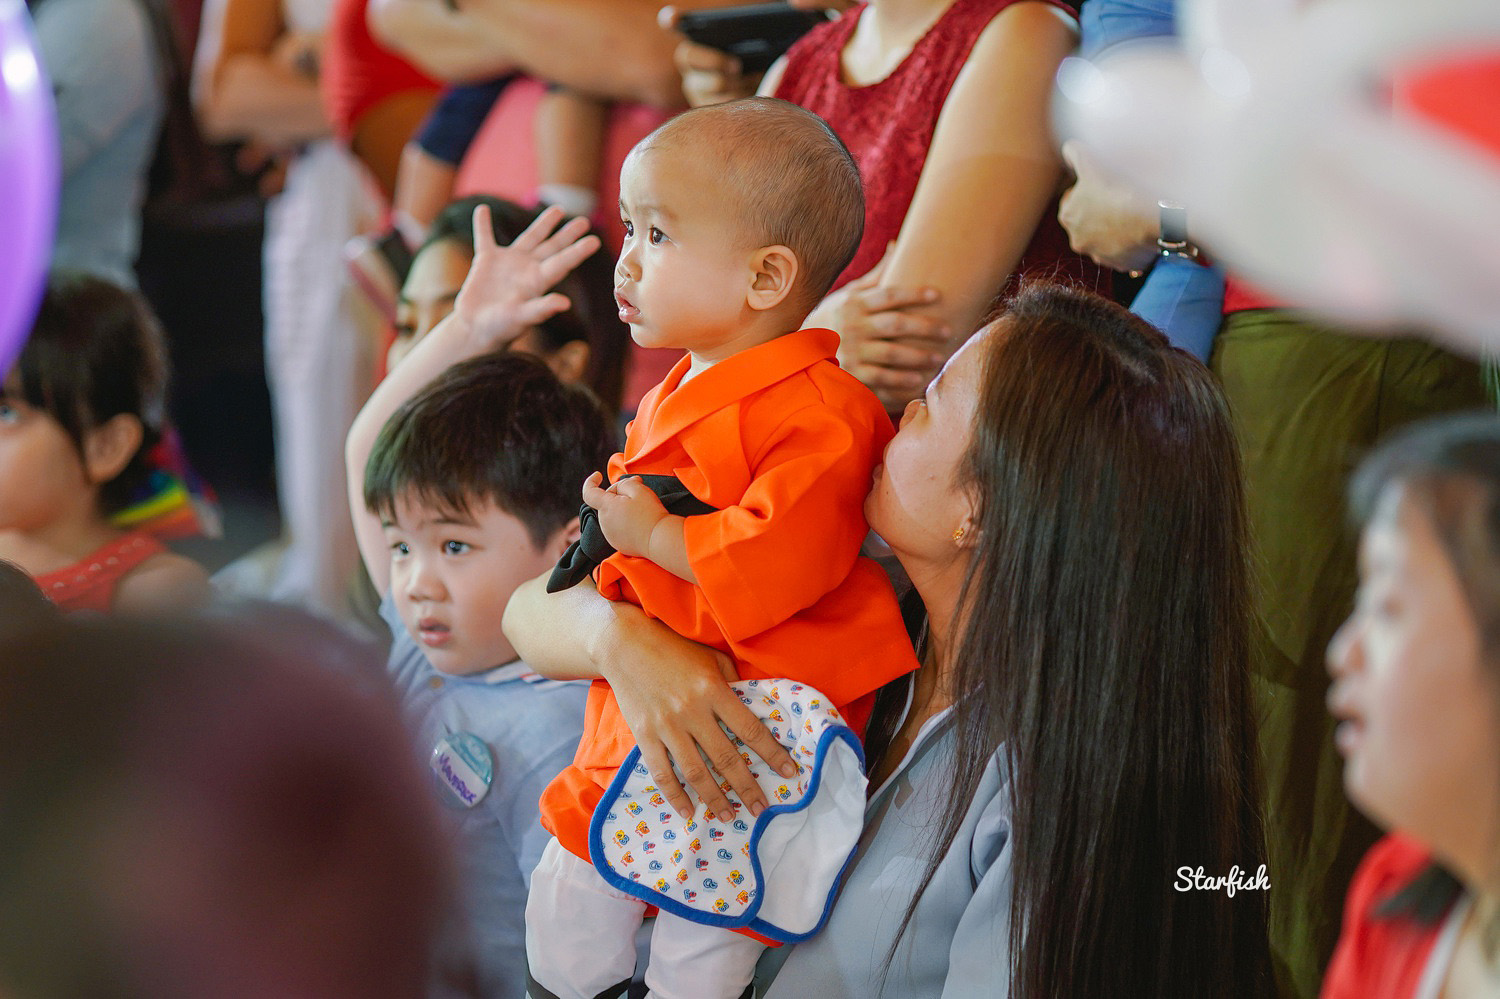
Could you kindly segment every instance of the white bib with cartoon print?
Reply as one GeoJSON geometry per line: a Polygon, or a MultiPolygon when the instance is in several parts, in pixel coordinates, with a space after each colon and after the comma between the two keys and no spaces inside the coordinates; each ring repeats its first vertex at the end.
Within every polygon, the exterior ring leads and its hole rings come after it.
{"type": "Polygon", "coordinates": [[[655,786],[637,748],[632,749],[596,809],[590,827],[589,850],[595,867],[609,885],[676,915],[703,924],[750,929],[777,941],[794,942],[813,936],[825,921],[837,885],[862,831],[866,786],[863,755],[857,736],[824,696],[812,687],[787,680],[747,680],[730,686],[792,755],[800,770],[795,778],[784,778],[751,754],[741,741],[730,735],[764,793],[769,807],[753,819],[726,782],[720,785],[738,813],[734,817],[709,819],[700,801],[691,819],[682,819],[655,786]]]}

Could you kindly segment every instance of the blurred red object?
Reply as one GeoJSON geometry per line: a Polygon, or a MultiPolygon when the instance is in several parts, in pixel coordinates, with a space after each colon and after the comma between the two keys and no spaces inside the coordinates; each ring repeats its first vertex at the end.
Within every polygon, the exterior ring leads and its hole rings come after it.
{"type": "Polygon", "coordinates": [[[1500,157],[1500,53],[1487,52],[1454,59],[1445,59],[1440,64],[1425,66],[1401,77],[1395,84],[1394,93],[1397,106],[1406,108],[1472,142],[1495,156],[1500,157]]]}

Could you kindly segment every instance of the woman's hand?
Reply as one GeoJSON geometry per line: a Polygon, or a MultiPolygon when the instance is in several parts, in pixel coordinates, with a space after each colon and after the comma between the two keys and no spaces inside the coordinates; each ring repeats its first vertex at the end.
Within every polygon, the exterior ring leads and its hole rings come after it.
{"type": "MultiPolygon", "coordinates": [[[[754,95],[761,79],[761,74],[744,75],[738,59],[723,51],[684,39],[674,49],[674,63],[682,78],[682,88],[684,96],[691,107],[701,107],[754,95]]],[[[675,30],[682,12],[675,7],[662,7],[658,15],[658,22],[664,30],[675,30]]]]}
{"type": "Polygon", "coordinates": [[[602,669],[655,784],[679,814],[689,818],[695,809],[682,784],[690,786],[713,816],[728,818],[735,814],[721,780],[734,790],[753,816],[759,815],[768,802],[735,745],[724,732],[725,727],[786,778],[795,776],[797,768],[789,754],[727,684],[737,678],[730,658],[712,649],[689,641],[641,615],[638,621],[652,626],[650,631],[636,629],[635,636],[618,643],[602,669]],[[674,761],[683,776],[680,783],[672,767],[674,761]]]}
{"type": "Polygon", "coordinates": [[[1072,249],[1104,267],[1136,274],[1150,266],[1158,254],[1157,240],[1159,221],[1156,205],[1129,186],[1114,181],[1103,172],[1076,140],[1069,140],[1062,145],[1063,158],[1077,179],[1060,198],[1058,219],[1068,234],[1072,249]]]}
{"type": "Polygon", "coordinates": [[[488,206],[479,205],[473,215],[475,257],[455,301],[454,317],[483,352],[502,349],[523,332],[570,307],[567,297],[547,291],[601,247],[598,237],[587,234],[588,220],[574,217],[561,225],[566,214],[559,208],[549,207],[507,247],[496,244],[488,206]]]}
{"type": "Polygon", "coordinates": [[[885,258],[870,272],[827,296],[807,318],[805,326],[830,328],[840,333],[839,364],[875,392],[888,412],[899,412],[924,390],[949,355],[951,331],[938,317],[910,311],[914,307],[933,305],[941,297],[935,288],[880,288],[879,282],[885,263],[885,258]]]}

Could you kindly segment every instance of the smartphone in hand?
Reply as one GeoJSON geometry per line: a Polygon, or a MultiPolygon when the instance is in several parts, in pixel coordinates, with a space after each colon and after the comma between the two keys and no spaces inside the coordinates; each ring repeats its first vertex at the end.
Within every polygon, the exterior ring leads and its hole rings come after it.
{"type": "Polygon", "coordinates": [[[762,73],[798,39],[813,27],[830,19],[832,15],[829,11],[796,9],[784,2],[776,2],[685,12],[680,15],[676,28],[692,41],[727,53],[739,59],[744,74],[762,73]]]}

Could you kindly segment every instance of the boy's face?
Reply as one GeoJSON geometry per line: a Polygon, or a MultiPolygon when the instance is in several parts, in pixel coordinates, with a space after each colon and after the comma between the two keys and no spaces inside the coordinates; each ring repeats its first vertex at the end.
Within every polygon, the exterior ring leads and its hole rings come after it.
{"type": "Polygon", "coordinates": [[[737,192],[729,191],[706,161],[712,157],[695,156],[680,142],[634,150],[622,167],[620,210],[626,236],[614,276],[620,319],[631,327],[633,340],[644,347],[673,347],[712,357],[737,332],[749,316],[747,297],[753,278],[752,259],[755,247],[744,245],[737,215],[737,192]]]}
{"type": "Polygon", "coordinates": [[[471,502],[468,513],[457,513],[401,497],[395,505],[394,516],[382,522],[390,556],[390,583],[395,607],[408,632],[436,670],[457,676],[474,673],[512,662],[517,655],[500,628],[503,613],[514,588],[553,566],[558,554],[550,543],[538,551],[522,522],[490,501],[471,502]]]}

